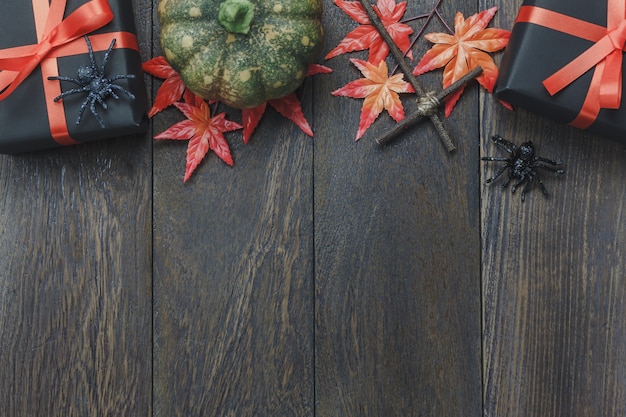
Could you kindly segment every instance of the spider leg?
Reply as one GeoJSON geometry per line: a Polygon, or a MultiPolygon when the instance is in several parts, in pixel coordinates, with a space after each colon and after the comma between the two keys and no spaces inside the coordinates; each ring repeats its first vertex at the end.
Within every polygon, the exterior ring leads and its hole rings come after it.
{"type": "Polygon", "coordinates": [[[535,157],[534,160],[540,162],[546,163],[550,165],[557,166],[561,166],[563,165],[562,161],[558,160],[556,161],[541,157],[535,157]]]}
{"type": "Polygon", "coordinates": [[[513,177],[511,176],[513,175],[509,175],[505,181],[502,185],[502,188],[507,188],[511,181],[513,177]]]}
{"type": "MultiPolygon", "coordinates": [[[[560,168],[555,167],[546,165],[540,163],[536,163],[538,164],[535,164],[535,168],[538,168],[543,169],[547,171],[553,172],[557,174],[564,174],[564,170],[560,168]]],[[[559,166],[561,165],[556,165],[559,166]]]]}
{"type": "Polygon", "coordinates": [[[513,155],[518,149],[518,147],[514,144],[498,135],[493,135],[492,139],[497,146],[503,149],[511,155],[513,155]]]}
{"type": "Polygon", "coordinates": [[[482,157],[481,160],[486,161],[506,162],[510,161],[509,160],[509,158],[503,157],[482,157]]]}
{"type": "Polygon", "coordinates": [[[82,119],[84,113],[90,100],[90,96],[88,96],[81,104],[76,122],[76,125],[79,125],[82,119]]]}
{"type": "Polygon", "coordinates": [[[88,50],[91,66],[95,73],[97,68],[97,64],[95,60],[95,56],[93,50],[92,45],[88,36],[86,35],[85,34],[85,39],[88,49],[88,50]]]}
{"type": "Polygon", "coordinates": [[[518,187],[526,181],[528,181],[522,192],[523,195],[527,189],[532,181],[532,178],[523,177],[517,181],[512,187],[511,192],[514,193],[518,187]]]}
{"type": "Polygon", "coordinates": [[[82,88],[76,88],[68,90],[64,92],[58,96],[54,98],[53,102],[57,102],[59,101],[67,96],[74,94],[86,92],[84,87],[82,88]]]}
{"type": "Polygon", "coordinates": [[[108,108],[108,106],[104,100],[104,98],[99,94],[94,94],[94,105],[96,100],[106,111],[108,108]]]}
{"type": "Polygon", "coordinates": [[[136,78],[135,74],[119,74],[121,75],[117,75],[109,79],[110,82],[113,82],[120,79],[132,79],[136,78]]]}
{"type": "Polygon", "coordinates": [[[90,110],[91,112],[98,122],[101,128],[105,128],[105,124],[102,118],[97,111],[96,107],[95,106],[96,100],[91,100],[90,106],[90,110]]]}
{"type": "Polygon", "coordinates": [[[506,170],[511,165],[507,164],[502,167],[491,177],[486,180],[487,185],[489,183],[490,183],[496,179],[503,174],[506,170]]]}
{"type": "MultiPolygon", "coordinates": [[[[533,181],[533,178],[530,178],[524,187],[521,192],[521,199],[523,203],[525,200],[525,195],[526,193],[529,189],[533,181]]],[[[543,186],[542,187],[545,191],[545,189],[543,186]]]]}
{"type": "Polygon", "coordinates": [[[90,94],[82,103],[80,108],[78,117],[75,125],[79,125],[85,112],[88,106],[93,115],[99,123],[101,127],[105,127],[104,122],[98,113],[95,107],[96,99],[97,101],[97,96],[90,94]]]}
{"type": "Polygon", "coordinates": [[[105,53],[102,66],[101,67],[101,73],[104,74],[105,72],[106,67],[108,63],[109,56],[116,42],[116,40],[117,39],[113,38],[106,52],[105,53]]]}
{"type": "Polygon", "coordinates": [[[541,178],[537,175],[536,177],[537,181],[539,184],[542,191],[545,196],[549,196],[549,192],[547,190],[545,186],[541,180],[541,178]]]}
{"type": "Polygon", "coordinates": [[[126,94],[129,98],[134,100],[135,99],[135,95],[130,91],[123,87],[115,84],[111,84],[110,88],[113,89],[120,91],[126,94]]]}
{"type": "Polygon", "coordinates": [[[47,78],[49,79],[47,80],[58,81],[64,81],[73,83],[80,86],[83,86],[83,83],[79,80],[75,78],[64,76],[52,76],[47,78]]]}

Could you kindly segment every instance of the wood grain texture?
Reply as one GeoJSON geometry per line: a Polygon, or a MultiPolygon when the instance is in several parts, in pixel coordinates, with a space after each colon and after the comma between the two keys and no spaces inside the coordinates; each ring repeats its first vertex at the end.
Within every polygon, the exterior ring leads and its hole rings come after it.
{"type": "MultiPolygon", "coordinates": [[[[159,142],[154,145],[154,225],[155,345],[154,364],[155,416],[171,417],[218,416],[310,416],[313,412],[313,235],[312,178],[313,141],[292,123],[269,108],[248,145],[243,145],[241,131],[226,134],[236,165],[231,168],[209,153],[187,184],[182,184],[187,143],[159,142]]],[[[154,130],[158,133],[180,118],[176,111],[166,111],[155,119],[154,130]]],[[[312,81],[307,80],[300,94],[306,116],[311,120],[312,81]]],[[[240,121],[240,112],[229,110],[229,118],[240,121]]]]}
{"type": "MultiPolygon", "coordinates": [[[[624,256],[626,241],[626,148],[624,144],[593,136],[555,123],[520,109],[512,113],[499,106],[492,97],[484,97],[482,112],[481,154],[491,155],[497,152],[488,137],[496,133],[519,142],[533,140],[541,156],[563,160],[566,167],[565,178],[558,178],[544,174],[544,182],[552,196],[546,200],[537,189],[529,193],[525,201],[496,185],[482,187],[483,232],[484,352],[485,412],[489,417],[530,416],[621,416],[626,412],[626,326],[622,318],[626,299],[626,264],[624,256]]],[[[510,28],[521,1],[497,1],[500,10],[494,25],[510,28]]],[[[483,180],[493,174],[493,166],[483,165],[480,170],[483,180]]]]}
{"type": "MultiPolygon", "coordinates": [[[[313,405],[312,288],[311,140],[270,112],[265,118],[250,145],[232,147],[237,165],[232,170],[211,154],[188,185],[182,184],[184,146],[158,145],[155,154],[155,195],[159,197],[155,204],[155,416],[198,416],[309,415],[313,405]]],[[[242,140],[235,135],[228,135],[231,143],[242,140]]],[[[165,115],[163,122],[171,123],[172,117],[165,115]]]]}
{"type": "MultiPolygon", "coordinates": [[[[0,415],[15,417],[46,416],[151,416],[151,198],[150,141],[142,137],[127,137],[63,149],[15,156],[0,156],[0,232],[0,387],[0,415]]],[[[136,7],[150,8],[151,4],[139,1],[136,7]]],[[[139,32],[141,42],[146,43],[145,32],[139,32]]]]}
{"type": "MultiPolygon", "coordinates": [[[[330,92],[361,76],[345,55],[328,61],[334,73],[319,80],[315,98],[317,137],[315,145],[316,355],[316,416],[364,416],[481,415],[480,346],[480,292],[477,286],[480,277],[479,216],[477,157],[477,91],[474,86],[468,89],[453,116],[445,122],[456,142],[457,152],[448,154],[431,126],[426,123],[417,127],[390,146],[379,149],[373,140],[393,124],[384,112],[359,142],[354,142],[362,100],[330,96],[330,92]]],[[[327,51],[335,47],[346,34],[357,25],[329,0],[326,4],[327,51]]],[[[418,78],[429,89],[441,89],[441,71],[418,78]]],[[[473,10],[473,3],[455,3],[440,9],[450,22],[457,7],[473,10]]],[[[410,1],[406,17],[428,12],[426,5],[410,1]]],[[[414,53],[418,57],[431,45],[420,42],[414,53]]],[[[433,22],[428,31],[442,31],[440,24],[433,22]]],[[[354,53],[352,57],[366,58],[366,53],[354,53]]],[[[409,112],[413,107],[407,96],[405,100],[409,112]]]]}

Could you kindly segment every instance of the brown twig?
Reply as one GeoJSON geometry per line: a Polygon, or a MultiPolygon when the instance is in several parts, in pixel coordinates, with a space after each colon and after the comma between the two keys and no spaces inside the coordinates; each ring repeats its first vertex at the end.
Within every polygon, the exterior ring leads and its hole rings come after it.
{"type": "MultiPolygon", "coordinates": [[[[437,94],[431,92],[422,94],[418,99],[418,106],[417,111],[408,116],[400,122],[390,131],[375,140],[380,145],[385,145],[402,133],[408,128],[420,122],[425,118],[435,114],[445,98],[482,73],[483,69],[479,66],[471,71],[448,87],[437,94]]],[[[437,122],[442,122],[439,118],[437,122]]],[[[437,123],[435,120],[433,123],[437,123]]]]}
{"type": "MultiPolygon", "coordinates": [[[[417,94],[422,97],[426,94],[413,74],[411,69],[405,60],[404,55],[397,46],[389,34],[368,0],[359,0],[363,6],[373,26],[377,29],[381,36],[387,44],[398,65],[408,81],[412,86],[417,94]]],[[[451,152],[456,149],[438,113],[434,112],[426,116],[430,119],[442,142],[448,151],[451,152]]]]}

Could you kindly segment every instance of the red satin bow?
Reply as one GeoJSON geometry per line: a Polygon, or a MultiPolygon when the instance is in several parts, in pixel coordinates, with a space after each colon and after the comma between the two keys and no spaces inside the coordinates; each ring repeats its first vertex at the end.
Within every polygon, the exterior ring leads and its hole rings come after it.
{"type": "MultiPolygon", "coordinates": [[[[67,0],[52,0],[45,19],[44,31],[38,31],[38,44],[5,49],[0,51],[0,77],[0,91],[4,90],[0,96],[0,100],[5,99],[29,76],[36,67],[56,49],[63,46],[108,24],[114,17],[107,0],[93,0],[79,7],[65,19],[63,19],[67,0]]],[[[35,13],[42,13],[42,11],[35,8],[35,13]]]]}
{"type": "Polygon", "coordinates": [[[546,79],[543,83],[548,92],[552,95],[556,94],[595,66],[594,74],[585,101],[578,117],[569,124],[582,129],[589,127],[596,119],[601,108],[617,109],[621,106],[622,86],[622,54],[626,41],[626,2],[622,0],[608,0],[607,28],[542,8],[531,6],[522,6],[516,21],[536,24],[594,42],[592,46],[558,71],[546,79]]]}

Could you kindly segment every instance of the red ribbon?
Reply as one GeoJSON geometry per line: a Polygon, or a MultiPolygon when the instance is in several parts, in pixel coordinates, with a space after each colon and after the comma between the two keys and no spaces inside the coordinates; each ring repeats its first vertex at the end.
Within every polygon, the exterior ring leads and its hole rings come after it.
{"type": "Polygon", "coordinates": [[[52,51],[104,26],[114,18],[107,0],[93,0],[80,7],[65,19],[63,19],[67,0],[53,0],[48,6],[48,1],[42,2],[37,0],[33,0],[33,6],[37,31],[38,44],[21,47],[7,49],[0,51],[0,69],[12,72],[3,79],[0,89],[7,89],[0,94],[0,100],[4,99],[12,93],[52,51]],[[47,19],[42,20],[45,14],[47,19]]]}
{"type": "Polygon", "coordinates": [[[558,71],[542,82],[550,95],[555,95],[595,66],[594,74],[586,97],[579,115],[569,124],[582,129],[587,128],[596,120],[601,108],[617,109],[621,106],[622,84],[622,53],[626,44],[626,2],[622,0],[608,0],[607,21],[607,28],[592,23],[535,6],[522,6],[516,22],[532,23],[594,42],[593,45],[558,71]]]}

